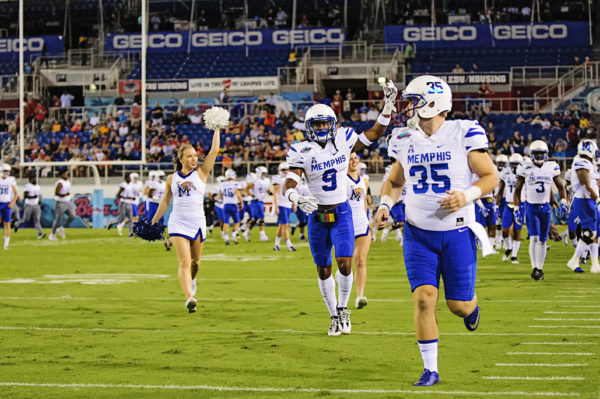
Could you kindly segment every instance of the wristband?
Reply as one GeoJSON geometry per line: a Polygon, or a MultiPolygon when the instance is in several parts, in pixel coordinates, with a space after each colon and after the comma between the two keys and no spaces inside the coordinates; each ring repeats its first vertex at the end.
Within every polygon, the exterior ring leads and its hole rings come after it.
{"type": "Polygon", "coordinates": [[[567,200],[563,198],[564,199],[560,199],[560,202],[561,204],[566,206],[567,204],[567,200]]]}
{"type": "Polygon", "coordinates": [[[364,132],[358,136],[358,140],[362,143],[367,147],[369,147],[373,142],[369,140],[366,136],[364,132]]]}
{"type": "Polygon", "coordinates": [[[296,173],[292,172],[288,172],[286,175],[286,179],[294,180],[297,183],[301,182],[300,181],[300,176],[296,173]]]}
{"type": "Polygon", "coordinates": [[[395,203],[393,199],[388,195],[383,195],[380,200],[380,204],[378,209],[381,209],[382,206],[384,206],[388,208],[388,210],[391,210],[395,203]]]}
{"type": "Polygon", "coordinates": [[[477,186],[476,187],[475,185],[470,187],[463,192],[465,199],[466,203],[471,202],[480,198],[482,194],[482,190],[477,186]]]}
{"type": "Polygon", "coordinates": [[[285,196],[289,201],[293,203],[297,203],[299,198],[299,194],[297,192],[294,188],[291,188],[287,190],[286,189],[285,196]]]}
{"type": "Polygon", "coordinates": [[[380,125],[387,126],[388,126],[391,120],[391,116],[389,117],[384,117],[383,114],[380,114],[378,117],[377,121],[380,125]]]}

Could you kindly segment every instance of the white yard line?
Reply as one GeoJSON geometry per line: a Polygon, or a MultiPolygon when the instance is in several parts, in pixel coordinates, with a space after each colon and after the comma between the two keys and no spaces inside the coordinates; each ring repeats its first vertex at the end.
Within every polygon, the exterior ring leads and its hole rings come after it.
{"type": "Polygon", "coordinates": [[[581,381],[586,379],[583,377],[564,376],[562,377],[533,377],[511,376],[483,376],[482,379],[495,380],[531,380],[536,381],[540,380],[544,381],[563,380],[568,380],[581,381]]]}
{"type": "Polygon", "coordinates": [[[554,296],[554,298],[590,298],[590,296],[584,295],[556,295],[558,296],[554,296]]]}
{"type": "MultiPolygon", "coordinates": [[[[89,332],[103,332],[136,333],[140,332],[147,333],[188,333],[223,334],[294,334],[303,335],[313,334],[320,335],[326,333],[322,330],[294,330],[290,329],[278,330],[261,330],[239,329],[146,329],[124,328],[90,328],[68,327],[51,327],[29,326],[0,326],[0,331],[21,331],[25,330],[38,331],[66,331],[89,332]]],[[[457,333],[440,333],[444,336],[468,336],[472,337],[495,336],[548,336],[563,337],[567,336],[580,337],[600,337],[600,334],[570,333],[561,334],[545,333],[520,333],[516,332],[500,333],[479,333],[459,332],[457,333]]],[[[412,331],[353,331],[352,335],[401,336],[413,336],[416,334],[412,331]]]]}
{"type": "Polygon", "coordinates": [[[539,321],[600,321],[600,319],[596,318],[590,318],[592,319],[586,318],[535,318],[532,320],[539,321]]]}
{"type": "Polygon", "coordinates": [[[495,366],[508,367],[584,367],[589,365],[586,363],[579,364],[577,363],[564,363],[560,364],[552,363],[496,363],[495,366]]]}
{"type": "Polygon", "coordinates": [[[591,356],[595,355],[595,353],[587,352],[508,352],[505,354],[510,355],[534,355],[555,356],[591,356]]]}
{"type": "Polygon", "coordinates": [[[595,345],[598,343],[592,342],[587,343],[581,342],[522,342],[524,343],[520,343],[520,345],[595,345]]]}
{"type": "Polygon", "coordinates": [[[531,328],[589,328],[600,329],[600,326],[584,326],[564,325],[551,325],[543,326],[534,325],[530,326],[527,327],[531,328]]]}
{"type": "Polygon", "coordinates": [[[545,311],[544,314],[591,314],[600,315],[600,312],[563,312],[549,311],[545,311]]]}
{"type": "Polygon", "coordinates": [[[327,392],[339,394],[391,394],[438,395],[479,396],[579,396],[579,393],[569,392],[543,392],[507,391],[488,392],[468,391],[454,391],[406,389],[350,389],[316,388],[274,387],[254,387],[232,386],[190,385],[145,385],[123,384],[97,384],[73,383],[69,384],[53,383],[4,382],[0,382],[0,386],[11,387],[32,387],[55,388],[88,388],[92,389],[97,388],[133,389],[144,390],[191,390],[214,391],[249,392],[287,392],[310,393],[327,392]]]}
{"type": "Polygon", "coordinates": [[[568,308],[600,308],[600,305],[564,305],[562,306],[559,307],[568,308]]]}

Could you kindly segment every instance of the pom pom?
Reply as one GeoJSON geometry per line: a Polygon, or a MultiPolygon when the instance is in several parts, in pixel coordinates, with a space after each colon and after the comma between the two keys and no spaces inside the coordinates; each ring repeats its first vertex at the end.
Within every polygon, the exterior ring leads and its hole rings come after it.
{"type": "Polygon", "coordinates": [[[229,124],[229,120],[230,114],[226,109],[219,107],[213,107],[205,111],[204,116],[205,123],[206,127],[212,130],[217,131],[222,128],[224,128],[229,124]]]}
{"type": "Polygon", "coordinates": [[[147,241],[162,240],[165,227],[161,222],[159,222],[153,225],[150,220],[143,218],[134,224],[133,230],[135,235],[147,241]]]}

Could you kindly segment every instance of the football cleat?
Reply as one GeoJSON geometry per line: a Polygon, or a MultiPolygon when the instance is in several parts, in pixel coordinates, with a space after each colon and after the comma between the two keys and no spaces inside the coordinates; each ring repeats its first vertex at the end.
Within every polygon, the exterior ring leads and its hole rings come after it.
{"type": "Polygon", "coordinates": [[[260,241],[270,241],[270,239],[266,236],[261,236],[260,239],[260,241]]]}
{"type": "Polygon", "coordinates": [[[65,234],[64,227],[59,227],[57,230],[57,232],[62,239],[65,239],[65,234]]]}
{"type": "Polygon", "coordinates": [[[478,305],[476,305],[476,307],[474,311],[468,316],[463,319],[466,328],[470,331],[475,331],[478,327],[480,320],[480,309],[478,305]]]}
{"type": "Polygon", "coordinates": [[[228,246],[230,245],[230,241],[229,240],[225,240],[225,245],[228,246]]]}
{"type": "Polygon", "coordinates": [[[511,257],[511,263],[514,264],[519,264],[519,262],[517,258],[518,257],[513,257],[515,256],[511,257]]]}
{"type": "Polygon", "coordinates": [[[535,268],[534,268],[531,274],[531,276],[535,281],[545,280],[545,279],[544,275],[541,269],[535,268]]]}
{"type": "Polygon", "coordinates": [[[567,266],[567,267],[576,273],[580,273],[584,271],[578,271],[581,270],[581,269],[579,265],[580,261],[576,256],[574,256],[568,261],[567,266]]]}
{"type": "Polygon", "coordinates": [[[250,242],[250,231],[249,229],[247,230],[242,234],[245,240],[249,242],[250,242]]]}
{"type": "Polygon", "coordinates": [[[37,236],[38,241],[40,239],[46,238],[46,234],[43,233],[37,236]]]}
{"type": "Polygon", "coordinates": [[[600,265],[598,264],[594,265],[592,265],[590,269],[590,273],[600,273],[600,265]]]}
{"type": "Polygon", "coordinates": [[[192,296],[186,300],[185,305],[188,310],[189,313],[193,313],[196,312],[197,300],[192,296]]]}
{"type": "Polygon", "coordinates": [[[51,233],[48,237],[49,240],[54,241],[59,239],[55,236],[56,235],[51,233]]]}
{"type": "Polygon", "coordinates": [[[301,233],[299,238],[300,238],[301,241],[305,241],[306,239],[305,235],[302,233],[301,233]]]}
{"type": "Polygon", "coordinates": [[[15,233],[17,233],[19,228],[20,224],[19,222],[15,222],[13,228],[15,233]]]}
{"type": "Polygon", "coordinates": [[[436,372],[432,372],[428,369],[424,369],[424,372],[420,378],[417,382],[412,385],[417,386],[432,386],[436,384],[440,381],[439,374],[436,372]]]}
{"type": "Polygon", "coordinates": [[[340,327],[343,334],[348,334],[352,331],[351,330],[350,311],[346,308],[337,308],[340,327]]]}
{"type": "Polygon", "coordinates": [[[360,309],[367,306],[368,302],[367,298],[363,296],[361,297],[357,297],[355,301],[355,307],[356,309],[360,309]]]}
{"type": "Polygon", "coordinates": [[[508,261],[510,258],[511,252],[512,254],[512,249],[509,249],[505,250],[505,252],[503,256],[502,261],[508,261]]]}
{"type": "Polygon", "coordinates": [[[338,336],[342,334],[342,333],[338,317],[334,316],[331,317],[331,322],[328,331],[328,335],[331,336],[338,336]]]}
{"type": "Polygon", "coordinates": [[[279,245],[274,245],[273,250],[276,251],[280,251],[280,249],[279,245]]]}
{"type": "Polygon", "coordinates": [[[290,245],[290,246],[287,247],[289,251],[295,252],[296,251],[295,247],[290,245]]]}

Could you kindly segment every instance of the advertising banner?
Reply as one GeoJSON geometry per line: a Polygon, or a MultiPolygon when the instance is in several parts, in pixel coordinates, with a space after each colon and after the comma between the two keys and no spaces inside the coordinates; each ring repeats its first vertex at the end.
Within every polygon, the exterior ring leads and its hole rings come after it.
{"type": "Polygon", "coordinates": [[[519,23],[490,25],[486,24],[458,25],[416,26],[406,26],[392,25],[384,27],[384,38],[386,44],[397,43],[415,43],[418,48],[443,47],[526,47],[531,45],[538,46],[556,46],[589,45],[589,27],[587,22],[558,22],[554,23],[541,23],[529,24],[519,23]]]}
{"type": "Polygon", "coordinates": [[[487,83],[491,85],[510,85],[510,73],[466,73],[464,74],[435,74],[438,76],[450,85],[479,85],[482,83],[487,83]]]}
{"type": "MultiPolygon", "coordinates": [[[[47,55],[51,55],[62,54],[64,50],[62,36],[41,36],[39,37],[31,37],[25,38],[25,43],[24,52],[26,57],[33,54],[42,54],[45,44],[46,46],[46,51],[47,55]]],[[[7,56],[12,57],[18,57],[20,47],[18,38],[0,38],[0,59],[7,56]]],[[[26,62],[30,61],[27,57],[26,62]]]]}
{"type": "MultiPolygon", "coordinates": [[[[269,29],[249,31],[208,31],[186,32],[154,32],[149,34],[147,44],[149,53],[172,52],[187,52],[189,43],[191,52],[223,51],[243,50],[247,48],[259,50],[288,49],[303,45],[337,45],[344,42],[344,28],[313,28],[300,30],[280,29],[269,29]]],[[[138,52],[141,47],[141,34],[111,34],[106,38],[105,47],[106,51],[138,52]]]]}
{"type": "Polygon", "coordinates": [[[189,79],[189,92],[209,92],[220,91],[223,89],[228,89],[232,91],[241,90],[278,90],[278,78],[274,76],[261,76],[257,77],[247,77],[225,78],[216,78],[194,79],[189,79]]]}
{"type": "Polygon", "coordinates": [[[162,81],[146,81],[146,91],[151,92],[159,92],[166,91],[170,92],[175,91],[188,91],[188,80],[166,80],[162,81]]]}

